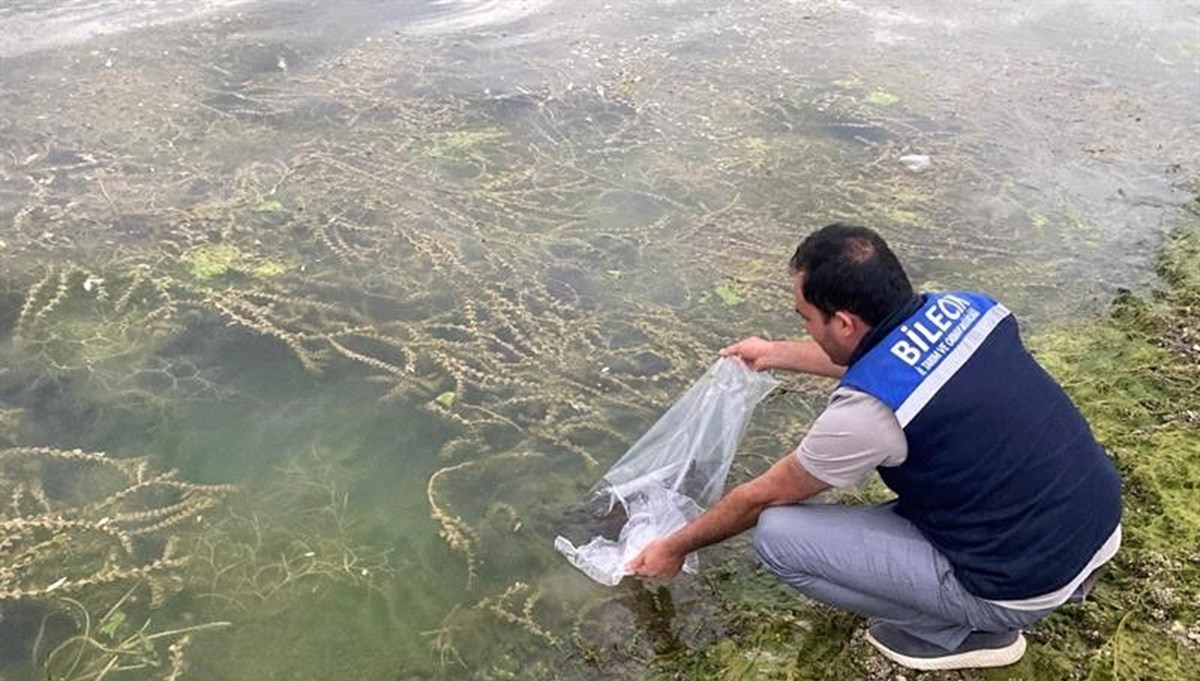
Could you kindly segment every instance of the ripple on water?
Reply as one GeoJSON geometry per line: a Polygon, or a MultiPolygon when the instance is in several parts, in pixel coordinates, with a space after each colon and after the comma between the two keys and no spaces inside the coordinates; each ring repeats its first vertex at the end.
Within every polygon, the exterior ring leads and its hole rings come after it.
{"type": "Polygon", "coordinates": [[[131,3],[120,0],[26,0],[19,2],[0,4],[0,57],[12,57],[38,50],[76,44],[98,36],[118,33],[132,29],[198,18],[253,1],[251,0],[207,0],[199,3],[188,0],[157,0],[151,3],[131,3]]]}
{"type": "Polygon", "coordinates": [[[426,34],[444,34],[483,28],[495,27],[513,23],[529,17],[550,6],[554,0],[528,0],[518,3],[501,0],[437,0],[433,3],[440,8],[448,8],[437,16],[419,21],[409,27],[412,32],[426,34]]]}

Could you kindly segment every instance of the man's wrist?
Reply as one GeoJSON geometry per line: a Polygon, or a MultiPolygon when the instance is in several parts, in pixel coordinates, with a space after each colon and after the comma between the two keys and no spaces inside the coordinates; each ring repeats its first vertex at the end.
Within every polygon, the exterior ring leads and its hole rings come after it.
{"type": "Polygon", "coordinates": [[[664,542],[668,550],[672,553],[680,555],[686,555],[693,551],[685,540],[686,538],[681,535],[683,530],[680,530],[664,538],[664,542]]]}
{"type": "Polygon", "coordinates": [[[803,364],[803,352],[801,342],[789,340],[773,341],[771,365],[775,368],[796,372],[803,372],[805,368],[803,364]]]}
{"type": "Polygon", "coordinates": [[[770,350],[766,356],[765,366],[760,367],[760,369],[788,369],[788,341],[770,341],[770,350]]]}

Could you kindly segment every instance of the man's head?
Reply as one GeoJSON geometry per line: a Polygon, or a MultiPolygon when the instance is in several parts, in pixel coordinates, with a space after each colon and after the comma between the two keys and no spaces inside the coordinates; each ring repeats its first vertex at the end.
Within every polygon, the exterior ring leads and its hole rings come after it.
{"type": "Polygon", "coordinates": [[[804,319],[808,332],[836,364],[846,365],[864,336],[873,328],[912,299],[913,289],[898,259],[879,235],[868,228],[835,222],[805,237],[789,263],[793,275],[796,310],[804,319]]]}

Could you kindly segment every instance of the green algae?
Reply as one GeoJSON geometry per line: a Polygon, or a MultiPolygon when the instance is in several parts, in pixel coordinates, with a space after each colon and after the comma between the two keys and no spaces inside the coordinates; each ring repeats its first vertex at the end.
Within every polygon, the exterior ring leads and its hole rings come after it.
{"type": "Polygon", "coordinates": [[[280,262],[267,260],[257,265],[249,272],[253,276],[260,279],[272,279],[282,275],[288,271],[287,266],[280,262]]]}
{"type": "Polygon", "coordinates": [[[714,289],[715,293],[726,306],[735,306],[742,302],[743,298],[734,288],[730,283],[723,283],[714,289]]]}
{"type": "Polygon", "coordinates": [[[258,213],[276,213],[284,211],[284,205],[276,198],[269,196],[263,196],[258,198],[252,210],[258,213]]]}
{"type": "Polygon", "coordinates": [[[865,99],[870,105],[881,107],[886,107],[891,106],[899,101],[899,97],[890,93],[880,90],[875,90],[868,94],[865,99]]]}
{"type": "Polygon", "coordinates": [[[196,247],[185,253],[182,260],[187,265],[192,276],[203,281],[211,280],[225,275],[234,265],[241,256],[241,252],[236,246],[229,244],[217,244],[196,247]]]}
{"type": "Polygon", "coordinates": [[[431,136],[431,141],[424,151],[431,158],[448,159],[459,159],[472,156],[488,145],[504,139],[508,135],[501,129],[492,126],[479,129],[465,129],[438,133],[431,136]]]}
{"type": "Polygon", "coordinates": [[[1041,212],[1034,211],[1030,213],[1030,220],[1034,227],[1041,233],[1049,223],[1049,219],[1041,212]]]}
{"type": "MultiPolygon", "coordinates": [[[[278,278],[289,271],[289,265],[284,261],[269,259],[263,259],[245,252],[235,244],[208,244],[192,248],[183,254],[181,261],[193,278],[203,282],[207,282],[236,274],[266,281],[278,278]]],[[[260,210],[255,207],[255,212],[274,212],[260,210]]]]}
{"type": "Polygon", "coordinates": [[[891,223],[918,227],[928,226],[929,220],[917,212],[900,208],[889,208],[882,211],[883,216],[891,223]]]}

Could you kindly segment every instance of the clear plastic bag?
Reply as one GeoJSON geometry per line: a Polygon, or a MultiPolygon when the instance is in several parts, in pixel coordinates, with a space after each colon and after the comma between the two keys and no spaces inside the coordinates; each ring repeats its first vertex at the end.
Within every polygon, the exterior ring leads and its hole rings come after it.
{"type": "MultiPolygon", "coordinates": [[[[619,459],[598,484],[592,504],[601,517],[623,512],[627,518],[616,540],[599,535],[579,548],[560,535],[554,545],[574,566],[601,584],[616,585],[628,572],[625,567],[651,540],[671,534],[720,499],[734,455],[755,408],[779,383],[768,374],[753,371],[737,358],[721,358],[619,459]]],[[[696,572],[696,556],[688,556],[683,570],[696,572]]]]}

